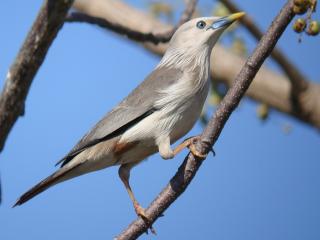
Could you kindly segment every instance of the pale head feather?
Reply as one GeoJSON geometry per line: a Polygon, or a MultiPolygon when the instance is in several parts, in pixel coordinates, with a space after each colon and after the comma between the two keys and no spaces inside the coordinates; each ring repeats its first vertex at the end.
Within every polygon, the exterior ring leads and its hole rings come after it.
{"type": "Polygon", "coordinates": [[[167,50],[161,61],[157,67],[165,66],[179,68],[184,70],[188,70],[193,71],[197,67],[204,67],[204,65],[210,66],[209,65],[211,51],[213,47],[217,41],[219,37],[225,28],[213,29],[209,29],[206,27],[202,29],[198,28],[196,24],[200,21],[204,21],[208,27],[214,22],[221,18],[217,17],[202,17],[193,19],[185,23],[177,29],[170,42],[167,50]]]}

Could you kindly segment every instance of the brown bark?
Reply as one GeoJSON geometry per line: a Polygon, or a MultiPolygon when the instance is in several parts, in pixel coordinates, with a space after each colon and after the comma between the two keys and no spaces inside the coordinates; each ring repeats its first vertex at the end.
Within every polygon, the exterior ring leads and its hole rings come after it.
{"type": "MultiPolygon", "coordinates": [[[[283,53],[280,49],[276,48],[271,53],[272,58],[276,61],[290,80],[294,89],[293,94],[296,97],[298,97],[299,93],[303,91],[307,88],[307,84],[305,76],[301,73],[297,67],[293,65],[293,64],[283,53]]],[[[248,14],[243,17],[240,21],[248,30],[258,41],[263,37],[263,33],[250,17],[248,14]]],[[[232,12],[238,12],[243,11],[231,0],[219,0],[232,12]]]]}
{"type": "Polygon", "coordinates": [[[18,118],[24,114],[24,106],[27,95],[33,79],[42,63],[50,46],[64,22],[64,19],[74,0],[46,0],[43,5],[15,60],[14,61],[7,74],[6,81],[0,97],[0,152],[3,150],[6,139],[11,129],[18,118]]]}
{"type": "Polygon", "coordinates": [[[147,41],[156,44],[169,42],[172,36],[179,26],[191,19],[193,13],[196,7],[198,0],[190,0],[187,4],[186,8],[180,19],[179,23],[173,28],[162,33],[155,34],[151,32],[145,33],[138,30],[131,29],[125,26],[109,21],[104,18],[91,16],[78,12],[71,12],[66,18],[66,22],[81,22],[93,24],[112,31],[125,36],[132,40],[143,42],[147,41]]]}

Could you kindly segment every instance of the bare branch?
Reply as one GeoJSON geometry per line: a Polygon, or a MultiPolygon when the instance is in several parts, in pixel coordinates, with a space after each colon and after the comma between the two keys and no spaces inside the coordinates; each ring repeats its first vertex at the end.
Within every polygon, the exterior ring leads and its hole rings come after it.
{"type": "Polygon", "coordinates": [[[43,61],[49,48],[57,34],[59,30],[62,26],[66,15],[74,0],[46,0],[41,8],[39,13],[18,54],[14,62],[8,71],[5,84],[0,97],[0,151],[2,151],[7,137],[11,129],[18,118],[24,114],[24,104],[32,81],[43,61]]]}
{"type": "MultiPolygon", "coordinates": [[[[208,154],[211,148],[218,138],[226,122],[246,92],[262,64],[269,55],[283,32],[294,16],[292,9],[292,1],[288,1],[271,25],[266,33],[262,38],[254,52],[248,59],[239,74],[237,75],[234,86],[230,89],[204,131],[201,136],[201,140],[197,145],[199,151],[204,154],[208,154]]],[[[170,181],[170,182],[162,191],[146,210],[147,217],[153,222],[183,193],[195,175],[202,163],[203,159],[197,159],[190,153],[189,153],[175,175],[170,181]]],[[[140,217],[126,228],[116,239],[119,240],[128,240],[135,239],[145,232],[150,226],[144,222],[140,217]]]]}
{"type": "Polygon", "coordinates": [[[191,19],[193,13],[196,7],[198,0],[189,0],[186,6],[186,8],[180,19],[178,24],[173,28],[163,33],[157,33],[157,34],[150,32],[146,33],[139,31],[134,30],[127,27],[114,22],[108,21],[107,19],[103,18],[90,16],[80,12],[71,12],[66,18],[65,22],[83,22],[97,25],[101,27],[106,29],[111,30],[119,34],[127,36],[128,38],[136,41],[143,42],[149,41],[155,44],[164,43],[169,41],[176,30],[180,26],[184,23],[191,19]]]}
{"type": "MultiPolygon", "coordinates": [[[[298,97],[301,92],[307,89],[308,81],[307,83],[306,78],[290,60],[285,56],[280,49],[276,47],[271,54],[272,58],[276,61],[283,70],[290,80],[292,84],[292,91],[293,97],[298,97]]],[[[263,33],[259,28],[254,22],[248,14],[240,20],[240,21],[257,40],[261,40],[263,33]]],[[[242,10],[231,0],[219,0],[232,12],[239,12],[242,10]]]]}
{"type": "Polygon", "coordinates": [[[221,105],[215,113],[213,119],[211,119],[202,136],[203,141],[212,144],[214,144],[219,136],[225,124],[232,112],[237,106],[252,82],[258,71],[267,57],[270,55],[280,37],[294,16],[292,8],[293,4],[293,0],[289,0],[282,9],[278,15],[274,20],[265,35],[263,35],[258,45],[241,70],[235,79],[234,84],[229,90],[221,103],[221,105]]]}

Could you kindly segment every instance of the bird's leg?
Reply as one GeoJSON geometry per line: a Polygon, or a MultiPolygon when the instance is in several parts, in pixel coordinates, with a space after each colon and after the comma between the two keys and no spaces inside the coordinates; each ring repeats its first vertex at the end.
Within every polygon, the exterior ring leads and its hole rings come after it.
{"type": "Polygon", "coordinates": [[[166,160],[168,159],[172,159],[175,155],[173,150],[171,148],[170,141],[170,137],[168,136],[164,137],[163,137],[158,140],[158,146],[159,152],[162,158],[166,160]]]}
{"type": "Polygon", "coordinates": [[[131,168],[137,164],[134,163],[128,163],[130,164],[125,164],[121,165],[118,172],[120,178],[124,184],[126,189],[133,204],[136,214],[142,218],[146,223],[150,225],[150,231],[154,234],[156,235],[156,231],[155,230],[151,224],[151,222],[145,213],[145,209],[140,206],[134,195],[129,183],[130,173],[131,168]]]}
{"type": "MultiPolygon", "coordinates": [[[[196,148],[196,147],[195,143],[200,140],[200,136],[194,136],[196,137],[191,137],[186,139],[174,149],[174,155],[176,155],[181,152],[184,148],[188,147],[190,151],[191,151],[193,155],[203,159],[207,157],[207,154],[203,154],[199,152],[196,148]]],[[[211,150],[215,156],[214,150],[212,148],[211,150]]]]}
{"type": "Polygon", "coordinates": [[[136,164],[132,164],[128,163],[130,164],[124,164],[120,166],[119,171],[119,176],[125,186],[126,189],[133,204],[136,214],[141,217],[145,220],[149,221],[145,213],[145,212],[144,208],[142,208],[136,199],[132,190],[129,183],[130,173],[131,168],[136,164]]]}

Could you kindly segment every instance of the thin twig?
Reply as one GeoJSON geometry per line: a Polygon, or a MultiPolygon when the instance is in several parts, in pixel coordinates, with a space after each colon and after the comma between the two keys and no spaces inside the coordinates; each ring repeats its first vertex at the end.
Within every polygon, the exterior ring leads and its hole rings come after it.
{"type": "MultiPolygon", "coordinates": [[[[308,84],[306,78],[290,60],[283,53],[280,49],[276,47],[271,54],[272,57],[278,64],[283,70],[290,80],[292,84],[292,93],[293,97],[299,97],[299,94],[307,88],[308,84]]],[[[240,20],[241,22],[255,38],[259,41],[263,36],[263,32],[259,28],[254,22],[248,14],[240,20]]],[[[242,10],[231,0],[220,0],[220,2],[224,4],[231,12],[241,12],[242,10]]]]}
{"type": "Polygon", "coordinates": [[[72,12],[66,17],[65,22],[83,22],[97,25],[101,27],[106,29],[111,30],[119,34],[127,36],[130,39],[141,42],[147,42],[145,41],[151,42],[155,44],[164,43],[169,41],[176,30],[181,25],[191,19],[193,13],[196,7],[198,0],[191,0],[187,3],[186,8],[181,17],[177,25],[172,29],[168,31],[163,33],[155,34],[151,32],[145,33],[131,29],[103,18],[90,16],[83,13],[77,12],[72,12]]]}
{"type": "Polygon", "coordinates": [[[59,30],[62,26],[66,15],[74,0],[46,0],[40,10],[37,17],[22,46],[14,62],[8,71],[5,84],[0,97],[0,152],[3,150],[5,142],[10,131],[17,119],[24,114],[24,104],[32,81],[43,61],[49,48],[57,34],[59,30]]]}
{"type": "MultiPolygon", "coordinates": [[[[270,26],[266,34],[264,35],[253,53],[246,62],[240,73],[237,75],[234,86],[230,88],[220,105],[201,136],[201,140],[197,145],[198,150],[204,154],[208,154],[214,144],[218,138],[226,122],[242,98],[262,64],[269,55],[282,34],[294,16],[292,9],[292,0],[286,4],[270,26]]],[[[151,220],[151,224],[155,222],[164,212],[185,190],[197,172],[203,161],[202,159],[197,159],[190,153],[189,153],[175,175],[168,184],[146,210],[147,217],[151,220]]],[[[138,238],[142,234],[151,226],[147,224],[140,218],[139,218],[133,222],[115,239],[120,240],[129,240],[138,238]]]]}

